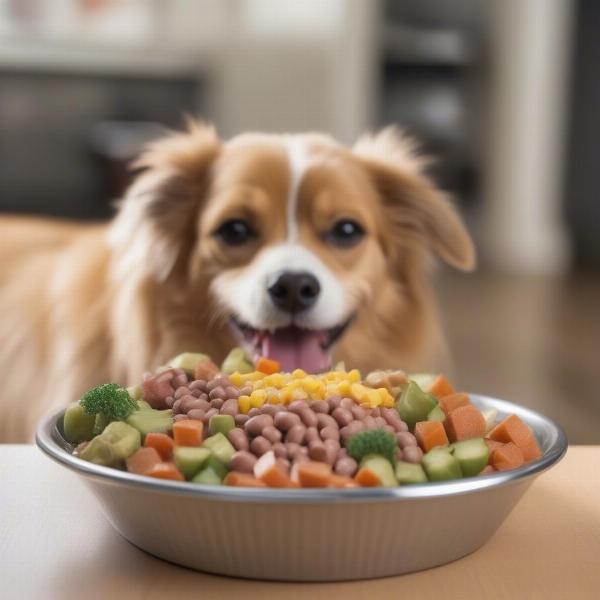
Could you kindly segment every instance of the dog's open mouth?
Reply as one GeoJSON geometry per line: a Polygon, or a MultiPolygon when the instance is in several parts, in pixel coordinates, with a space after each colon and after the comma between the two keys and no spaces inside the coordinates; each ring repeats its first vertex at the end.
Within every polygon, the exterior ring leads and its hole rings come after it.
{"type": "Polygon", "coordinates": [[[260,330],[249,326],[232,317],[230,321],[234,334],[255,359],[259,356],[270,358],[280,363],[282,370],[288,372],[298,368],[310,373],[315,373],[329,369],[332,365],[331,350],[333,345],[342,335],[350,323],[351,318],[339,325],[329,329],[314,330],[301,328],[293,325],[273,330],[260,330]]]}

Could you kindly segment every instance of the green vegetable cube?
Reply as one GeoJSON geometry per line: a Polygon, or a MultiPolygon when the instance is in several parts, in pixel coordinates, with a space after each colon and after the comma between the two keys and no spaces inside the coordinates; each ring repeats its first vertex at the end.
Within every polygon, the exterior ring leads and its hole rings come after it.
{"type": "Polygon", "coordinates": [[[216,470],[211,466],[207,466],[199,471],[191,480],[194,484],[195,483],[207,485],[222,485],[223,478],[221,478],[216,470]]]}
{"type": "Polygon", "coordinates": [[[135,411],[127,417],[126,422],[140,432],[144,436],[149,432],[166,433],[172,429],[173,424],[172,413],[171,409],[163,410],[158,410],[142,408],[135,411]]]}
{"type": "Polygon", "coordinates": [[[425,454],[422,460],[422,465],[430,481],[442,481],[461,478],[462,474],[459,462],[449,451],[439,450],[435,449],[425,454]]]}
{"type": "Polygon", "coordinates": [[[468,477],[478,475],[488,463],[489,455],[489,451],[487,446],[482,438],[475,438],[466,440],[453,443],[453,451],[454,457],[458,460],[463,476],[468,477]]]}
{"type": "Polygon", "coordinates": [[[225,435],[230,431],[235,428],[235,422],[233,416],[229,415],[213,415],[209,421],[209,430],[210,434],[215,434],[220,432],[225,435]]]}
{"type": "Polygon", "coordinates": [[[372,471],[379,479],[383,487],[394,487],[398,485],[391,463],[387,458],[381,455],[371,454],[363,458],[360,462],[360,468],[366,468],[372,471]]]}
{"type": "Polygon", "coordinates": [[[201,362],[211,359],[208,355],[201,353],[183,353],[171,359],[168,363],[169,367],[182,369],[187,372],[193,374],[197,365],[201,362]]]}
{"type": "Polygon", "coordinates": [[[230,460],[235,451],[235,449],[223,433],[219,432],[214,435],[206,439],[201,447],[207,448],[211,451],[212,455],[225,465],[229,465],[230,460]]]}
{"type": "Polygon", "coordinates": [[[254,364],[246,354],[245,349],[237,347],[232,349],[223,362],[221,366],[221,370],[223,373],[228,375],[235,372],[248,373],[254,371],[254,364]]]}
{"type": "Polygon", "coordinates": [[[437,406],[437,401],[433,396],[422,391],[418,385],[413,381],[409,381],[408,385],[404,387],[400,396],[396,403],[396,407],[402,419],[406,422],[410,429],[413,429],[417,422],[427,420],[427,415],[437,406]]]}
{"type": "Polygon", "coordinates": [[[72,444],[77,444],[81,442],[91,440],[94,436],[94,426],[96,418],[94,415],[89,415],[79,403],[68,406],[64,414],[63,421],[63,430],[65,439],[72,444]]]}
{"type": "Polygon", "coordinates": [[[401,485],[410,484],[425,483],[428,481],[425,472],[420,464],[415,464],[402,461],[398,461],[395,471],[396,478],[401,485]]]}
{"type": "Polygon", "coordinates": [[[437,377],[437,374],[425,373],[416,373],[408,376],[409,380],[414,382],[418,385],[421,390],[428,390],[434,382],[437,377]]]}
{"type": "Polygon", "coordinates": [[[446,416],[444,412],[438,404],[428,413],[427,418],[428,421],[432,421],[445,422],[446,416]]]}
{"type": "Polygon", "coordinates": [[[173,454],[175,463],[178,468],[184,476],[188,480],[195,476],[200,470],[211,454],[210,449],[199,447],[176,447],[173,454]]]}

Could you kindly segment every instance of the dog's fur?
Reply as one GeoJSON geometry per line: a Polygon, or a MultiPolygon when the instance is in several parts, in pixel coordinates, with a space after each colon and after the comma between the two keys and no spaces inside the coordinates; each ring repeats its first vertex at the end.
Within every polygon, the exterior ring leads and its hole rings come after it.
{"type": "MultiPolygon", "coordinates": [[[[396,367],[421,370],[433,368],[445,349],[428,278],[428,264],[433,253],[455,267],[467,270],[475,265],[472,242],[450,204],[423,174],[423,161],[415,154],[413,142],[390,128],[375,136],[365,136],[350,150],[321,135],[284,136],[249,134],[222,143],[211,126],[192,123],[187,131],[152,144],[135,165],[142,171],[126,196],[113,223],[100,225],[78,225],[42,219],[2,217],[0,223],[0,442],[29,440],[41,414],[77,398],[87,388],[108,380],[130,385],[174,354],[188,350],[206,351],[219,362],[233,343],[226,320],[231,314],[257,320],[257,311],[242,294],[250,274],[259,273],[268,252],[289,248],[298,257],[308,257],[331,281],[342,301],[321,305],[318,319],[304,326],[331,327],[335,318],[355,317],[334,351],[335,357],[361,369],[396,367]],[[213,234],[220,221],[239,212],[251,214],[261,232],[260,240],[242,250],[224,247],[213,234]],[[355,248],[330,248],[320,235],[336,216],[347,214],[362,222],[367,235],[355,248]],[[295,164],[290,148],[301,148],[302,169],[295,164]]],[[[256,327],[273,327],[273,323],[251,323],[256,327]]]]}

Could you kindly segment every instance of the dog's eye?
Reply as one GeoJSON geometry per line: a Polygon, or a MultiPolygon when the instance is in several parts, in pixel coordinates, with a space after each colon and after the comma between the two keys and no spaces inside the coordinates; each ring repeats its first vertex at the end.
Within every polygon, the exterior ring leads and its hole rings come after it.
{"type": "Polygon", "coordinates": [[[336,222],[332,228],[327,232],[326,237],[327,241],[333,245],[346,248],[356,245],[361,240],[364,235],[364,230],[356,221],[349,219],[344,219],[336,222]]]}
{"type": "Polygon", "coordinates": [[[220,226],[215,233],[215,236],[219,237],[223,242],[229,245],[241,245],[256,237],[256,232],[252,229],[248,223],[240,219],[231,219],[220,226]]]}

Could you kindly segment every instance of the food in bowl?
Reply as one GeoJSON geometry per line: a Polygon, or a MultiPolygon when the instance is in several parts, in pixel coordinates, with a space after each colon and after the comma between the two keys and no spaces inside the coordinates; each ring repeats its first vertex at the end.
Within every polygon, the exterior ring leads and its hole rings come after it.
{"type": "Polygon", "coordinates": [[[75,446],[74,453],[83,460],[145,476],[206,485],[289,488],[348,488],[420,484],[478,476],[513,469],[541,457],[542,453],[531,429],[517,415],[510,415],[498,423],[496,410],[481,410],[471,403],[468,393],[457,392],[445,376],[427,374],[407,375],[401,370],[371,372],[363,378],[358,370],[347,370],[342,363],[329,372],[310,375],[299,369],[284,374],[275,361],[261,357],[254,363],[241,348],[235,348],[219,368],[208,356],[198,353],[183,353],[152,374],[147,374],[140,385],[126,389],[111,383],[95,387],[65,411],[62,427],[65,439],[75,446]]]}

